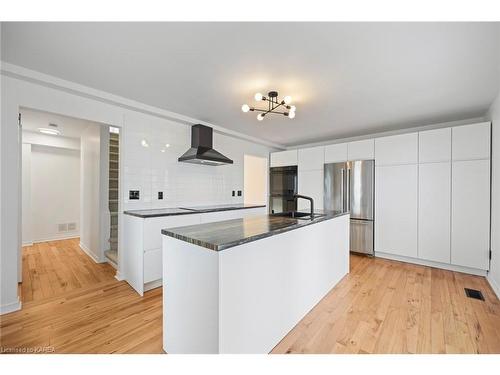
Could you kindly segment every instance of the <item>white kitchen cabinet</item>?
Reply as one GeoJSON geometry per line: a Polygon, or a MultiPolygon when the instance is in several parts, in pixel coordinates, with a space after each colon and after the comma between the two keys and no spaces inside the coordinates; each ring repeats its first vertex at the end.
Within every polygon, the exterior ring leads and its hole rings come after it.
{"type": "Polygon", "coordinates": [[[254,216],[263,215],[267,214],[267,207],[259,207],[257,208],[246,209],[240,210],[232,210],[213,212],[204,213],[200,215],[200,223],[207,223],[234,219],[254,216]]]}
{"type": "Polygon", "coordinates": [[[374,150],[375,146],[374,139],[369,139],[365,140],[362,140],[348,143],[348,160],[352,161],[359,160],[373,160],[375,157],[375,152],[374,150]]]}
{"type": "Polygon", "coordinates": [[[419,133],[419,163],[447,162],[451,160],[451,145],[452,139],[451,132],[451,128],[444,128],[442,129],[438,129],[420,132],[419,133]]]}
{"type": "Polygon", "coordinates": [[[418,258],[426,260],[450,264],[450,233],[451,179],[451,162],[444,162],[442,163],[429,163],[419,165],[419,183],[418,236],[418,258]]]}
{"type": "Polygon", "coordinates": [[[324,169],[324,147],[314,147],[312,148],[298,149],[298,169],[307,170],[324,169]]]}
{"type": "Polygon", "coordinates": [[[376,183],[375,190],[376,194],[375,205],[375,252],[387,253],[396,255],[417,258],[417,211],[418,165],[400,165],[398,166],[380,166],[376,167],[375,178],[376,183]]]}
{"type": "Polygon", "coordinates": [[[272,167],[289,166],[293,166],[298,164],[298,150],[287,150],[285,151],[274,152],[270,154],[270,166],[272,167]]]}
{"type": "Polygon", "coordinates": [[[385,137],[375,139],[375,164],[381,166],[388,165],[414,164],[418,163],[418,133],[411,133],[385,137]]]}
{"type": "Polygon", "coordinates": [[[460,126],[452,128],[452,158],[454,161],[465,160],[488,159],[490,158],[490,144],[491,128],[489,122],[482,123],[460,126]]]}
{"type": "Polygon", "coordinates": [[[180,215],[159,217],[147,218],[144,222],[144,243],[144,251],[161,248],[162,244],[162,239],[160,234],[162,229],[169,227],[178,227],[199,224],[200,222],[200,214],[186,214],[184,215],[180,215]]]}
{"type": "Polygon", "coordinates": [[[451,247],[451,264],[485,270],[489,270],[489,242],[490,220],[490,160],[474,160],[472,161],[457,161],[452,163],[452,192],[451,247]]]}
{"type": "MultiPolygon", "coordinates": [[[[319,170],[298,170],[298,193],[302,195],[308,196],[313,198],[314,204],[315,209],[323,209],[323,192],[324,188],[323,169],[319,170]]],[[[304,199],[297,199],[297,206],[299,210],[310,210],[310,202],[304,199]]]]}
{"type": "Polygon", "coordinates": [[[161,247],[158,249],[150,250],[144,252],[144,284],[146,284],[162,278],[162,254],[161,247]]]}
{"type": "Polygon", "coordinates": [[[327,163],[343,162],[347,161],[348,153],[348,147],[347,143],[339,143],[341,144],[336,144],[325,146],[324,151],[324,162],[327,163]]]}

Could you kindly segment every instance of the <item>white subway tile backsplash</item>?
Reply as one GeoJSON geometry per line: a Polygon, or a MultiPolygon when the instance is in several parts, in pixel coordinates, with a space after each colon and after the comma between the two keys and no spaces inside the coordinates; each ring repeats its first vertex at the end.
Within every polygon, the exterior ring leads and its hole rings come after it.
{"type": "Polygon", "coordinates": [[[177,162],[177,158],[190,147],[191,130],[189,126],[141,114],[134,113],[125,117],[125,128],[122,134],[122,157],[121,161],[123,174],[123,210],[214,204],[236,203],[243,202],[243,197],[231,197],[231,190],[242,190],[243,182],[243,157],[245,153],[267,157],[272,150],[267,147],[216,133],[214,135],[214,147],[234,161],[233,165],[215,167],[186,164],[177,162]],[[128,190],[140,190],[140,200],[128,201],[128,190]],[[158,191],[164,191],[164,200],[157,200],[158,191]],[[149,147],[141,146],[141,139],[148,139],[149,147]],[[164,147],[168,143],[170,147],[164,147]]]}

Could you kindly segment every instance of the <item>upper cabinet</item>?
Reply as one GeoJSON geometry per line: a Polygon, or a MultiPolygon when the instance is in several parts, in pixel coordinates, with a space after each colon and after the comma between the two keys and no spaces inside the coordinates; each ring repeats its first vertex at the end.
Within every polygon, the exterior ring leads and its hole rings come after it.
{"type": "Polygon", "coordinates": [[[456,127],[452,128],[452,158],[454,161],[463,160],[469,160],[490,159],[490,139],[491,131],[489,122],[484,123],[481,123],[456,127]]]}
{"type": "Polygon", "coordinates": [[[292,166],[297,165],[298,161],[298,151],[296,150],[288,150],[286,151],[274,152],[270,154],[270,166],[273,167],[288,166],[292,166]]]}
{"type": "Polygon", "coordinates": [[[447,162],[451,160],[451,145],[452,139],[451,128],[442,128],[444,129],[439,129],[419,132],[419,163],[447,162]]]}
{"type": "Polygon", "coordinates": [[[348,160],[354,161],[355,160],[371,160],[375,158],[375,154],[374,149],[375,146],[374,139],[368,139],[366,140],[362,140],[348,143],[348,160]]]}
{"type": "Polygon", "coordinates": [[[348,147],[347,143],[342,143],[340,144],[335,144],[329,145],[324,147],[324,163],[328,163],[343,162],[347,161],[348,153],[348,147]]]}
{"type": "Polygon", "coordinates": [[[298,149],[298,168],[304,170],[323,170],[324,164],[324,147],[314,147],[312,148],[298,149]]]}
{"type": "Polygon", "coordinates": [[[414,164],[418,163],[418,133],[409,133],[411,134],[406,134],[384,137],[375,139],[375,161],[376,165],[391,165],[414,164]]]}

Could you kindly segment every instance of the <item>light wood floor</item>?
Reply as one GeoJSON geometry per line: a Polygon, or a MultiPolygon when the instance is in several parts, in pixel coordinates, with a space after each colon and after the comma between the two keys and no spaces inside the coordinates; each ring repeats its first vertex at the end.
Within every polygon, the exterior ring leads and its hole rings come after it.
{"type": "Polygon", "coordinates": [[[114,280],[115,270],[108,263],[97,264],[79,248],[79,238],[45,242],[23,247],[22,264],[23,281],[21,285],[21,298],[23,303],[40,300],[64,294],[73,290],[88,287],[100,282],[114,280]]]}
{"type": "MultiPolygon", "coordinates": [[[[352,255],[351,260],[351,272],[274,348],[273,353],[500,353],[500,304],[484,278],[386,260],[352,255]],[[484,302],[465,297],[463,287],[480,289],[486,298],[484,302]]],[[[22,311],[0,316],[0,344],[3,348],[52,347],[56,353],[162,353],[162,292],[160,288],[147,292],[142,299],[126,283],[104,275],[114,275],[114,270],[83,259],[77,242],[57,241],[47,245],[51,253],[36,255],[47,247],[25,248],[25,254],[30,253],[35,261],[32,271],[36,275],[43,271],[37,267],[37,261],[47,273],[53,267],[53,272],[59,276],[62,284],[70,279],[74,280],[57,291],[46,287],[45,283],[54,283],[54,277],[39,278],[39,283],[29,284],[40,291],[36,293],[27,286],[23,286],[24,303],[22,311]],[[60,255],[66,251],[68,260],[60,255]]]]}

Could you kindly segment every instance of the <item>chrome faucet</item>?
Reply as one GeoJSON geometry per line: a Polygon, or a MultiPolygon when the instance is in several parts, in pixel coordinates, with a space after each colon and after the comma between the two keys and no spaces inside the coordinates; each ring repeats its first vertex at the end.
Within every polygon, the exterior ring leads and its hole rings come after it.
{"type": "Polygon", "coordinates": [[[310,201],[311,221],[314,217],[314,202],[312,197],[302,195],[298,194],[296,194],[293,196],[294,200],[297,200],[299,198],[305,199],[310,201]]]}

